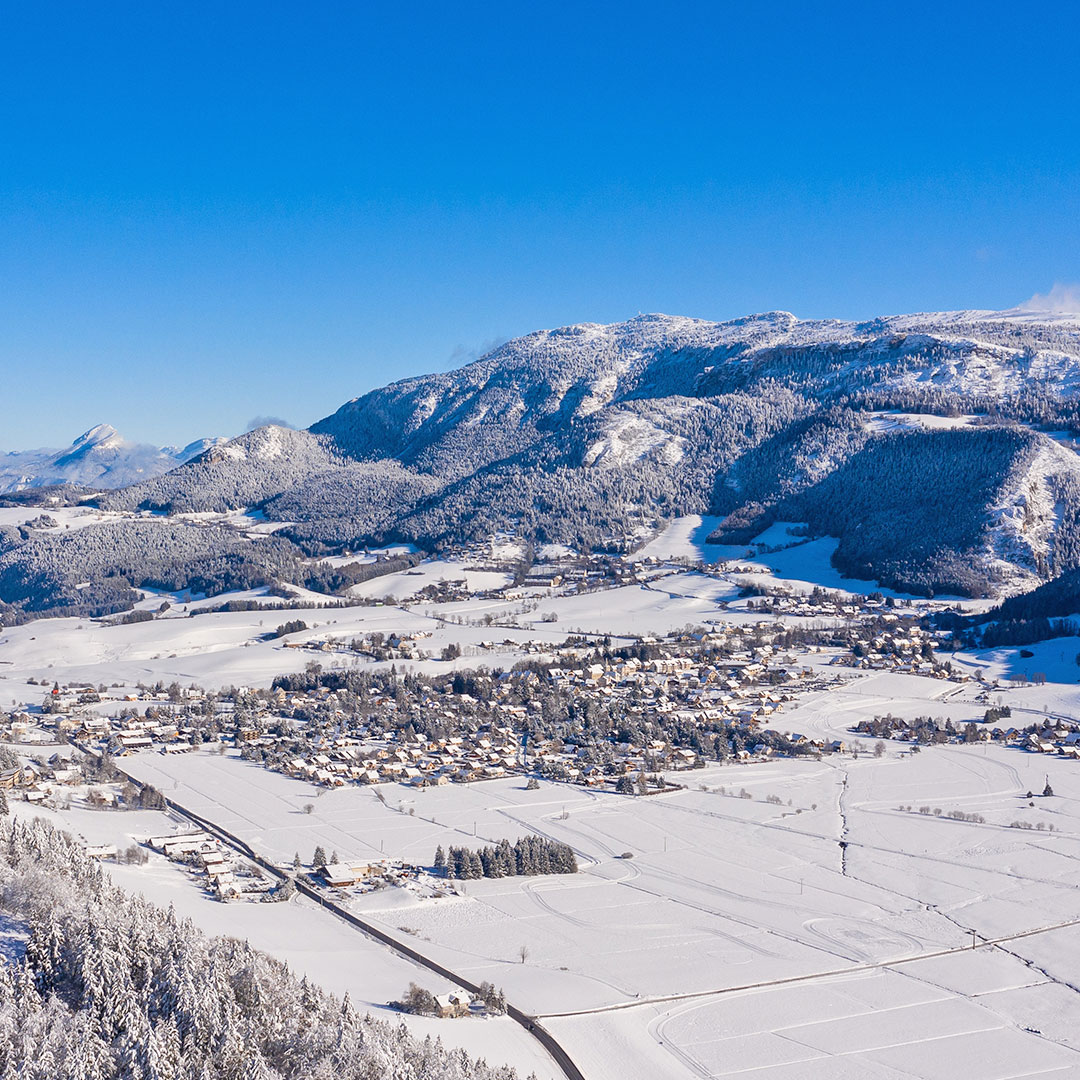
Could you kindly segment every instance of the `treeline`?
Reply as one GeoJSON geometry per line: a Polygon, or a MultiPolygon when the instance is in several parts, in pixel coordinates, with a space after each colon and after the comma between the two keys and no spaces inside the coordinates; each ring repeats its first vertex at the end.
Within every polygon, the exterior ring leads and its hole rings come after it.
{"type": "Polygon", "coordinates": [[[540,836],[530,835],[519,839],[512,845],[505,839],[494,845],[475,850],[451,846],[445,854],[440,844],[436,851],[433,865],[436,871],[457,879],[500,878],[510,876],[531,876],[545,874],[565,874],[576,873],[578,869],[576,858],[571,847],[564,843],[540,836]]]}
{"type": "Polygon", "coordinates": [[[51,509],[61,506],[73,506],[80,505],[95,494],[95,489],[86,488],[71,484],[49,484],[0,493],[0,507],[43,507],[51,509]]]}
{"type": "Polygon", "coordinates": [[[980,549],[991,505],[1017,463],[1034,452],[1034,435],[1000,427],[978,431],[954,430],[908,433],[878,437],[816,485],[781,506],[781,513],[809,523],[812,531],[840,537],[833,562],[849,576],[880,581],[885,586],[926,595],[940,592],[979,596],[987,594],[993,573],[980,549]]]}
{"type": "Polygon", "coordinates": [[[0,960],[0,1074],[25,1080],[307,1080],[318,1077],[352,1080],[393,1077],[428,1080],[512,1080],[515,1071],[472,1061],[463,1051],[448,1051],[436,1040],[416,1041],[404,1028],[375,1021],[292,974],[285,965],[232,938],[207,938],[191,924],[113,886],[75,841],[38,818],[28,824],[0,818],[0,879],[6,916],[28,935],[24,953],[0,960]]]}
{"type": "Polygon", "coordinates": [[[1021,646],[1057,637],[1080,636],[1080,570],[1071,570],[1029,592],[1008,598],[994,608],[971,616],[942,613],[934,619],[938,625],[953,632],[959,643],[967,647],[1021,646]]]}
{"type": "Polygon", "coordinates": [[[95,615],[130,606],[135,598],[133,586],[171,591],[185,589],[209,595],[263,586],[300,574],[301,557],[294,545],[273,536],[253,543],[231,529],[148,521],[127,521],[93,525],[60,533],[38,533],[0,555],[0,601],[32,611],[58,607],[70,612],[73,607],[96,608],[95,615]]]}
{"type": "Polygon", "coordinates": [[[209,596],[264,587],[279,589],[284,582],[327,595],[340,593],[357,583],[415,565],[423,556],[414,552],[340,566],[311,560],[293,542],[277,534],[251,541],[234,529],[166,521],[126,521],[96,524],[58,533],[31,530],[25,538],[17,534],[0,536],[0,614],[7,625],[21,620],[8,614],[54,611],[67,615],[101,616],[127,610],[140,598],[136,588],[188,592],[209,596]]]}
{"type": "MultiPolygon", "coordinates": [[[[740,492],[751,497],[728,515],[711,539],[724,543],[745,543],[777,520],[806,521],[812,533],[839,538],[832,562],[847,576],[878,581],[888,587],[928,596],[943,592],[971,596],[987,595],[996,583],[996,571],[985,551],[990,510],[1012,477],[1037,453],[1038,435],[1010,427],[904,432],[867,437],[851,414],[840,411],[800,423],[739,461],[734,470],[740,492]],[[780,472],[784,458],[796,463],[790,474],[780,472]]],[[[1055,572],[1062,572],[1076,556],[1080,533],[1072,518],[1080,508],[1080,491],[1058,479],[1063,514],[1055,541],[1055,572]]],[[[1029,571],[1041,569],[1033,552],[1029,571]]]]}
{"type": "Polygon", "coordinates": [[[983,647],[1012,646],[1026,645],[1054,638],[1080,636],[1080,626],[1075,619],[1049,619],[1041,618],[998,621],[990,623],[983,629],[980,640],[983,647]]]}
{"type": "Polygon", "coordinates": [[[1027,593],[1009,598],[983,616],[983,619],[1011,621],[1066,618],[1080,614],[1080,570],[1071,570],[1027,593]]]}

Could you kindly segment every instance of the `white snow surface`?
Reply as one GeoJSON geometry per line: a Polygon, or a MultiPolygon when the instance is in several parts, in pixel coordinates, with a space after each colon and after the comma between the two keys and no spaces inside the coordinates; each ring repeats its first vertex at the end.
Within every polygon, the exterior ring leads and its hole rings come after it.
{"type": "MultiPolygon", "coordinates": [[[[394,933],[403,925],[429,955],[470,978],[502,984],[512,1002],[541,1016],[589,1077],[917,1077],[1075,1075],[1080,1063],[1072,973],[1080,957],[1075,894],[1080,882],[1080,776],[1072,763],[990,746],[929,748],[915,757],[891,743],[883,756],[716,767],[672,777],[690,785],[674,794],[635,799],[546,782],[530,793],[519,778],[417,792],[385,786],[386,806],[361,787],[322,792],[231,757],[142,755],[129,761],[131,770],[279,860],[320,845],[359,860],[384,853],[427,864],[437,843],[476,845],[533,831],[567,841],[578,851],[583,870],[577,876],[463,882],[464,897],[420,902],[410,894],[375,893],[352,901],[355,910],[394,933]],[[1047,773],[1057,796],[1028,808],[1025,790],[1041,788],[1047,773]],[[1056,825],[1053,833],[1010,829],[1015,819],[1056,825]],[[985,815],[984,825],[947,819],[953,808],[985,815]],[[979,940],[1009,937],[1008,941],[971,950],[972,929],[979,940]],[[943,809],[942,817],[917,813],[923,804],[943,809]]],[[[808,698],[784,718],[783,728],[848,738],[847,725],[874,712],[947,714],[959,721],[981,715],[981,707],[953,685],[908,676],[872,675],[808,698]]]]}
{"type": "MultiPolygon", "coordinates": [[[[317,905],[299,895],[285,904],[257,903],[220,903],[203,890],[194,878],[160,854],[148,850],[149,860],[144,866],[104,863],[114,882],[162,907],[170,906],[206,933],[244,938],[254,946],[285,961],[295,973],[306,976],[339,997],[348,993],[353,1006],[391,1024],[404,1022],[419,1037],[439,1037],[448,1048],[462,1048],[472,1056],[515,1066],[523,1077],[535,1072],[539,1080],[560,1080],[561,1075],[545,1051],[516,1024],[505,1018],[468,1019],[449,1021],[405,1015],[388,1008],[388,1002],[399,997],[412,981],[438,994],[456,987],[355,931],[317,905]]],[[[113,844],[122,850],[151,836],[192,830],[189,822],[154,811],[53,810],[35,806],[29,813],[40,816],[92,844],[113,844]]],[[[6,941],[18,945],[17,927],[10,934],[0,920],[0,951],[6,941]]]]}
{"type": "MultiPolygon", "coordinates": [[[[1074,761],[992,745],[928,747],[915,756],[890,741],[883,753],[719,766],[671,774],[683,790],[637,799],[548,782],[529,792],[520,777],[424,790],[381,784],[386,806],[367,788],[318,789],[227,754],[143,755],[124,759],[124,768],[283,863],[320,845],[357,861],[383,855],[429,865],[437,844],[476,846],[535,832],[571,843],[583,868],[577,876],[460,882],[461,895],[429,900],[396,888],[350,900],[358,912],[468,979],[500,984],[514,1004],[542,1018],[590,1080],[715,1077],[761,1080],[1080,1076],[1076,969],[1080,966],[1080,771],[1074,761]],[[948,818],[956,810],[983,815],[982,824],[948,818]],[[1055,797],[1027,799],[1050,778],[1055,797]]],[[[381,632],[431,632],[421,643],[434,657],[452,641],[464,647],[457,666],[510,666],[530,642],[559,642],[577,628],[599,634],[657,633],[691,623],[758,621],[736,598],[744,578],[871,592],[873,584],[829,578],[830,541],[800,542],[785,523],[733,553],[704,543],[716,523],[688,517],[672,523],[636,557],[644,584],[540,599],[538,606],[495,597],[444,603],[186,616],[179,596],[165,617],[126,627],[73,619],[45,620],[0,631],[0,707],[40,692],[26,678],[132,684],[138,679],[260,686],[315,659],[325,667],[359,663],[344,652],[315,653],[260,639],[279,622],[300,617],[310,628],[287,639],[292,644],[381,632]],[[724,557],[756,569],[723,578],[686,567],[724,557]]],[[[981,686],[889,673],[859,673],[829,665],[830,653],[799,658],[833,685],[786,705],[769,723],[779,730],[873,746],[847,729],[878,714],[946,717],[958,725],[981,718],[989,703],[1008,704],[1018,727],[1044,717],[1080,717],[1076,638],[1031,646],[955,655],[954,664],[1000,682],[988,701],[981,686]],[[1047,675],[1046,686],[1020,685],[1038,671],[1047,675]]],[[[185,913],[206,930],[243,935],[331,989],[378,1010],[412,980],[441,991],[418,970],[306,903],[228,906],[211,901],[178,869],[153,856],[145,867],[114,866],[117,880],[185,913]]],[[[532,1040],[510,1022],[409,1021],[453,1044],[546,1078],[554,1071],[532,1040]]],[[[161,815],[76,810],[52,815],[93,841],[123,843],[166,829],[161,815]]],[[[433,581],[458,567],[424,563],[411,581],[433,581]]],[[[445,673],[451,664],[433,659],[398,664],[445,673]]],[[[143,602],[152,611],[166,598],[154,593],[143,602]]]]}

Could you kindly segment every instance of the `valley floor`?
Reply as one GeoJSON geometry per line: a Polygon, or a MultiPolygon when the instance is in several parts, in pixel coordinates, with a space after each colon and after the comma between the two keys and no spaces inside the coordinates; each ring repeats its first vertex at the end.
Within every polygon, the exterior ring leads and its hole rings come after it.
{"type": "MultiPolygon", "coordinates": [[[[803,695],[772,722],[785,731],[843,740],[861,752],[708,767],[671,775],[682,789],[637,798],[546,781],[529,791],[522,776],[419,790],[398,786],[318,788],[224,753],[126,756],[123,768],[281,864],[311,860],[316,845],[353,861],[385,856],[430,866],[437,845],[475,847],[532,833],[569,843],[579,855],[578,875],[448,882],[448,896],[426,900],[401,887],[339,898],[363,918],[466,979],[501,986],[512,1004],[543,1021],[590,1080],[737,1077],[746,1080],[1003,1080],[1080,1073],[1080,763],[991,744],[930,746],[913,755],[906,744],[852,736],[851,726],[878,715],[947,717],[957,724],[982,718],[989,704],[1009,704],[1018,727],[1048,716],[1080,717],[1075,639],[1038,645],[1029,659],[1008,648],[954,657],[954,664],[1014,684],[991,692],[979,684],[834,667],[822,652],[800,658],[835,686],[803,695]],[[1017,686],[1027,663],[1049,675],[1046,686],[1017,686]],[[1055,795],[1031,798],[1049,780],[1055,795]]],[[[409,661],[422,671],[511,663],[572,632],[644,634],[706,621],[737,622],[760,618],[739,605],[739,583],[659,565],[647,580],[595,593],[544,597],[532,608],[495,596],[439,603],[167,617],[129,627],[58,618],[2,631],[0,704],[27,700],[27,679],[266,685],[278,672],[302,670],[315,654],[266,638],[287,617],[309,622],[293,643],[387,631],[431,631],[424,644],[434,657],[450,642],[463,646],[460,659],[409,661]]],[[[285,904],[219,904],[174,865],[153,854],[146,866],[112,865],[115,880],[179,911],[209,932],[242,936],[358,1005],[380,1012],[413,981],[438,993],[451,987],[300,897],[285,904]]],[[[416,1029],[543,1079],[559,1075],[556,1064],[510,1019],[410,1020],[416,1029]]],[[[93,842],[128,844],[176,826],[158,813],[29,810],[13,802],[14,812],[43,813],[93,842]]],[[[808,545],[759,554],[757,574],[775,569],[797,591],[822,577],[829,551],[808,545]]],[[[683,519],[643,551],[646,558],[685,560],[711,554],[709,521],[683,519]]],[[[316,658],[328,667],[362,662],[330,651],[316,658]]],[[[384,595],[404,595],[387,578],[384,595]]]]}
{"type": "MultiPolygon", "coordinates": [[[[388,787],[386,805],[362,787],[322,792],[228,755],[140,756],[124,762],[131,772],[283,863],[319,844],[356,859],[386,853],[426,865],[437,843],[475,845],[534,832],[569,842],[579,853],[583,872],[569,877],[458,882],[461,896],[423,901],[398,888],[350,900],[352,909],[468,979],[494,981],[518,1007],[541,1017],[588,1077],[916,1077],[1074,1075],[1080,1066],[1076,972],[1080,963],[1080,774],[1074,764],[992,746],[929,748],[914,756],[890,742],[884,754],[706,768],[692,773],[693,785],[672,794],[635,799],[549,783],[528,792],[519,778],[414,793],[388,787]],[[1041,791],[1047,773],[1057,794],[1028,808],[1027,790],[1041,791]],[[1054,825],[1054,832],[1009,828],[1017,818],[1054,825]],[[947,818],[955,809],[984,816],[982,825],[947,818]]],[[[807,701],[789,720],[804,727],[838,733],[885,702],[939,709],[940,681],[876,674],[807,701]]],[[[316,965],[333,989],[364,986],[353,959],[327,958],[316,965]]],[[[192,908],[200,922],[229,911],[209,902],[192,908]]],[[[295,953],[269,936],[264,945],[282,956],[295,953]]]]}

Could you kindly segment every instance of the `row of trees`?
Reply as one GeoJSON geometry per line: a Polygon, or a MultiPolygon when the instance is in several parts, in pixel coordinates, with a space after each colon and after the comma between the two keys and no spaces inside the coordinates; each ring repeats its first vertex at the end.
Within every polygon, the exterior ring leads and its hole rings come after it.
{"type": "Polygon", "coordinates": [[[487,846],[476,851],[454,846],[445,853],[441,845],[435,850],[434,869],[450,878],[470,879],[576,873],[578,869],[576,858],[570,845],[544,837],[529,835],[519,839],[512,845],[505,839],[493,846],[487,846]]]}

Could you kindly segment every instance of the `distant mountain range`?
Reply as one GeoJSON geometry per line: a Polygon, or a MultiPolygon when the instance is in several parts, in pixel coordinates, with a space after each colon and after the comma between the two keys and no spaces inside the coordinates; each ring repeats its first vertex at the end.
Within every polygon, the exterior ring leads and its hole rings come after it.
{"type": "MultiPolygon", "coordinates": [[[[96,497],[101,508],[176,513],[249,509],[284,524],[264,546],[269,566],[307,566],[303,557],[373,543],[404,540],[431,551],[510,528],[529,539],[607,550],[630,550],[674,515],[709,512],[724,519],[715,540],[743,545],[776,520],[805,522],[810,534],[837,537],[836,566],[851,575],[922,593],[1013,594],[1080,567],[1080,462],[1072,441],[1080,431],[1080,319],[1050,314],[972,311],[887,317],[864,322],[804,321],[779,311],[721,323],[651,314],[608,326],[588,324],[538,332],[510,342],[460,370],[403,380],[349,402],[305,432],[269,426],[206,449],[181,466],[96,497]]],[[[0,549],[0,599],[21,604],[76,560],[57,557],[54,542],[37,535],[0,549]],[[5,572],[23,583],[5,593],[5,572]]],[[[259,543],[225,557],[204,529],[205,566],[190,571],[212,587],[258,578],[259,543]]],[[[172,558],[157,538],[152,559],[131,542],[111,572],[133,582],[184,577],[161,569],[172,558]]],[[[52,599],[75,602],[69,586],[57,583],[52,599]]],[[[86,567],[83,582],[108,565],[106,558],[86,567]]]]}
{"type": "Polygon", "coordinates": [[[91,428],[64,450],[44,449],[0,454],[0,494],[56,484],[70,484],[88,487],[117,488],[160,475],[194,458],[224,439],[205,439],[196,441],[181,449],[173,447],[158,447],[126,441],[111,425],[103,424],[91,428]]]}

